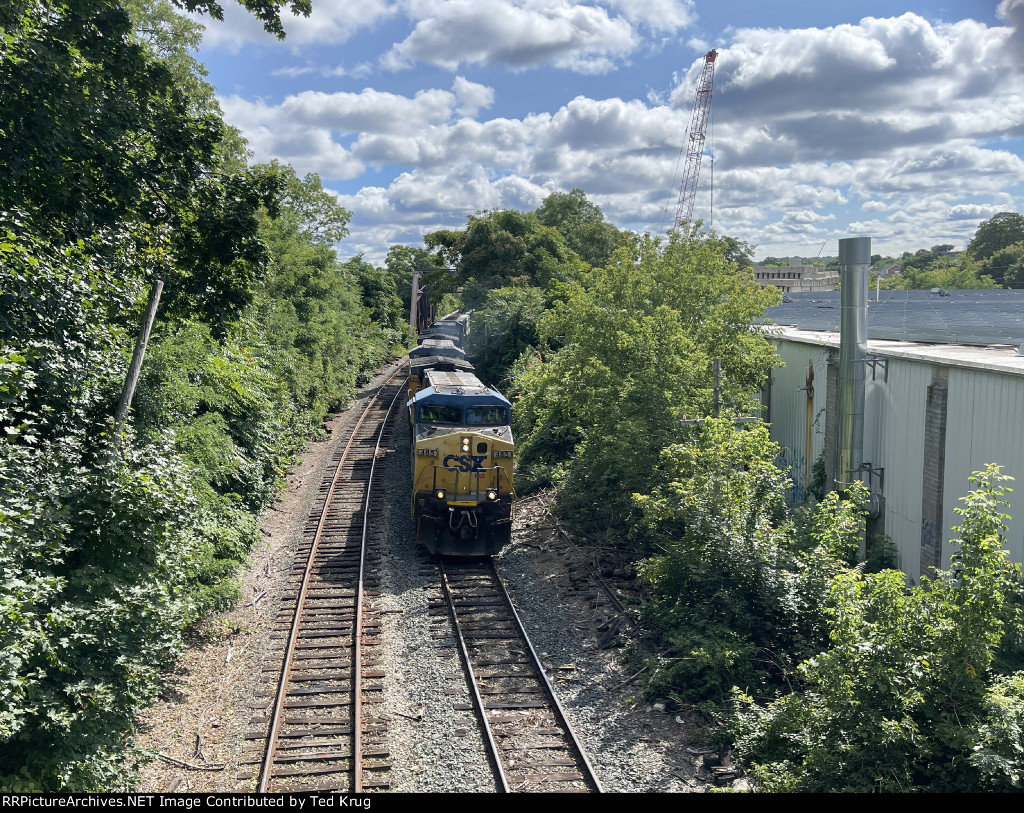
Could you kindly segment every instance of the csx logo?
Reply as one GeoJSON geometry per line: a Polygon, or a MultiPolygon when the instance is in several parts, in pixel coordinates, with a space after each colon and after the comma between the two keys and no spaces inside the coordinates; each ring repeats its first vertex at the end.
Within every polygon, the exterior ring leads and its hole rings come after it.
{"type": "Polygon", "coordinates": [[[452,455],[447,455],[443,460],[443,465],[448,468],[455,468],[459,471],[466,472],[475,471],[479,471],[483,469],[482,463],[486,460],[486,455],[479,456],[465,455],[460,456],[452,455]]]}

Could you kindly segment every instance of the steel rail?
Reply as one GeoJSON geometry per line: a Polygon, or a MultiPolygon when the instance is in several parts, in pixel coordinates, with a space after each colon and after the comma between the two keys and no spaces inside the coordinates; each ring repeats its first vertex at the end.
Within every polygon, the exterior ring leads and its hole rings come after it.
{"type": "Polygon", "coordinates": [[[489,752],[499,778],[502,792],[507,793],[511,791],[501,758],[499,748],[494,738],[483,701],[479,691],[478,680],[474,672],[466,643],[458,617],[447,573],[442,559],[439,564],[445,596],[453,621],[458,641],[460,656],[470,685],[474,705],[482,722],[489,752]]]}
{"type": "MultiPolygon", "coordinates": [[[[577,760],[581,781],[600,793],[604,791],[573,727],[559,701],[505,586],[492,561],[487,561],[486,566],[488,576],[505,606],[516,633],[529,652],[530,658],[523,663],[530,663],[539,678],[555,721],[562,729],[568,738],[568,749],[577,760]]],[[[483,723],[486,743],[498,774],[503,792],[512,792],[502,759],[502,749],[497,745],[478,685],[478,681],[456,608],[453,592],[448,572],[442,559],[439,564],[446,601],[454,623],[460,655],[469,681],[474,705],[483,723]]]]}
{"type": "MultiPolygon", "coordinates": [[[[381,385],[366,406],[350,435],[331,481],[313,541],[312,541],[301,581],[292,622],[289,632],[267,739],[267,751],[262,763],[257,792],[266,794],[271,779],[272,767],[277,751],[277,743],[281,725],[283,708],[292,667],[294,653],[313,564],[326,523],[329,511],[345,463],[356,440],[358,432],[369,415],[371,409],[384,389],[403,370],[400,365],[389,378],[381,385]]],[[[356,638],[362,634],[357,627],[356,638]]],[[[358,661],[353,672],[358,672],[358,661]]],[[[355,738],[360,737],[356,731],[355,738]]]]}
{"type": "Polygon", "coordinates": [[[391,402],[381,424],[374,450],[366,491],[361,543],[358,588],[356,599],[356,610],[353,666],[353,722],[354,768],[353,793],[363,793],[362,776],[362,640],[363,590],[371,495],[376,464],[382,438],[391,416],[395,404],[403,393],[405,388],[400,387],[391,402]]]}
{"type": "Polygon", "coordinates": [[[585,780],[592,782],[598,793],[603,792],[600,782],[584,750],[576,733],[557,698],[546,672],[529,638],[502,579],[498,575],[492,561],[491,566],[494,571],[499,589],[526,644],[534,663],[538,670],[548,696],[552,702],[557,716],[569,734],[579,757],[585,768],[585,780]]]}

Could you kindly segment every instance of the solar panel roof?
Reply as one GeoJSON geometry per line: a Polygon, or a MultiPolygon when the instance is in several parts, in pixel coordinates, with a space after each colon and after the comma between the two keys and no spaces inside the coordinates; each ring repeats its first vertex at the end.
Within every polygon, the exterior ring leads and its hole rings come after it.
{"type": "MultiPolygon", "coordinates": [[[[867,334],[868,339],[885,339],[927,343],[987,346],[995,344],[1024,345],[1024,290],[952,290],[942,295],[928,291],[881,290],[878,302],[873,301],[876,293],[872,289],[868,305],[867,334]]],[[[796,327],[807,330],[838,331],[840,323],[840,291],[787,294],[783,303],[766,311],[765,322],[796,327]]]]}

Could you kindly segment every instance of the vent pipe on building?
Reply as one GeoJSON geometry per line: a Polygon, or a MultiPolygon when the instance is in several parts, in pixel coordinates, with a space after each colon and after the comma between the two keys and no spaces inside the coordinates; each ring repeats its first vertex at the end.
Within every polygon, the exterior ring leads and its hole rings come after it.
{"type": "Polygon", "coordinates": [[[841,299],[839,376],[838,387],[839,410],[836,476],[836,488],[843,492],[851,482],[858,479],[854,473],[859,470],[863,461],[865,386],[865,363],[867,356],[867,326],[868,271],[870,263],[871,237],[839,239],[839,252],[841,299]]]}

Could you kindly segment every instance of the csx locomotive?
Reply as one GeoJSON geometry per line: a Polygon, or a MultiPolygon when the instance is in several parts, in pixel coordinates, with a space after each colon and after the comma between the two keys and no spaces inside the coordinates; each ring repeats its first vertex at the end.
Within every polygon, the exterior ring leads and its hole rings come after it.
{"type": "MultiPolygon", "coordinates": [[[[409,414],[412,425],[412,513],[416,524],[417,538],[432,554],[444,556],[489,556],[498,552],[511,538],[513,490],[512,477],[514,454],[509,401],[497,391],[482,384],[472,372],[472,365],[459,358],[430,353],[411,357],[409,414]]],[[[423,342],[428,334],[449,336],[453,342],[462,338],[466,324],[463,316],[458,335],[446,324],[455,320],[448,316],[420,335],[423,342]]]]}

